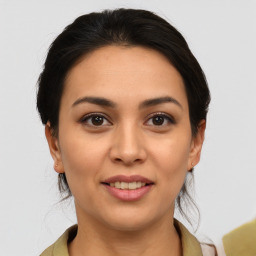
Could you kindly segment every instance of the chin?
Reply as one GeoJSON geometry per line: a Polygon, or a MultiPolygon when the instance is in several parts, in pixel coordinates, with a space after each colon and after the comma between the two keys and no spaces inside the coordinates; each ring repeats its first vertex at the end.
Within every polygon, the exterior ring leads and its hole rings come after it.
{"type": "Polygon", "coordinates": [[[110,228],[114,230],[121,231],[127,231],[129,232],[142,230],[150,226],[155,222],[157,222],[157,217],[151,214],[149,216],[148,212],[149,212],[148,210],[146,214],[140,211],[130,211],[126,210],[128,211],[119,211],[115,214],[112,212],[108,219],[106,215],[105,216],[104,223],[110,228]]]}

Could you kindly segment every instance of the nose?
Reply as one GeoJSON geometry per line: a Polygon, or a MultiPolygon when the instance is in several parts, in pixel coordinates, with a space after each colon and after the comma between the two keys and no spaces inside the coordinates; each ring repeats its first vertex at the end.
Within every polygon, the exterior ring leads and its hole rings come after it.
{"type": "Polygon", "coordinates": [[[140,133],[139,128],[136,127],[136,125],[126,125],[118,127],[117,126],[116,130],[113,135],[113,140],[111,144],[110,155],[111,160],[116,163],[121,163],[128,166],[133,165],[136,163],[142,163],[146,160],[147,154],[146,155],[145,145],[143,141],[143,138],[140,133]]]}

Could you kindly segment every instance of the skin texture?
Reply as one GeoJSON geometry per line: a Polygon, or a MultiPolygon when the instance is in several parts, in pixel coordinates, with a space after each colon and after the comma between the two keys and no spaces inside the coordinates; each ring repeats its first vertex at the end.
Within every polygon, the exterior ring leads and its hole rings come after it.
{"type": "Polygon", "coordinates": [[[74,197],[79,228],[77,236],[69,246],[70,255],[146,255],[181,255],[181,247],[178,235],[173,225],[173,216],[175,200],[183,184],[188,170],[198,163],[204,138],[205,122],[201,122],[196,136],[192,137],[189,115],[189,109],[185,90],[182,78],[178,72],[163,55],[153,50],[141,47],[108,46],[97,50],[81,59],[70,71],[67,77],[60,107],[58,138],[52,136],[49,122],[45,130],[51,153],[55,163],[55,170],[60,173],[65,172],[70,188],[74,197]],[[142,175],[155,183],[148,193],[139,200],[131,202],[124,202],[112,196],[101,182],[106,179],[119,174],[128,176],[135,175],[142,175]],[[114,107],[100,105],[86,102],[73,103],[84,97],[103,97],[114,103],[114,107]],[[178,102],[166,102],[151,106],[141,107],[141,103],[145,100],[169,96],[178,102]],[[83,118],[90,113],[103,116],[103,122],[97,126],[92,123],[92,118],[83,118]],[[164,122],[156,125],[156,118],[160,116],[164,122]],[[169,116],[173,121],[168,120],[163,115],[169,116]]]}

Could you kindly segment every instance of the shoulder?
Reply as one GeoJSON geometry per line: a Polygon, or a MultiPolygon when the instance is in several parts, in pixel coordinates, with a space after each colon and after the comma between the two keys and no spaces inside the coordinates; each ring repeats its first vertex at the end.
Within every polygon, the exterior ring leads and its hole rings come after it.
{"type": "Polygon", "coordinates": [[[77,230],[77,225],[74,225],[66,230],[58,239],[57,241],[45,250],[39,255],[42,256],[68,256],[68,243],[76,236],[77,230]]]}
{"type": "Polygon", "coordinates": [[[256,255],[256,242],[255,244],[256,238],[256,219],[243,225],[237,228],[224,236],[222,240],[223,242],[224,249],[227,255],[237,256],[244,255],[256,255]]]}

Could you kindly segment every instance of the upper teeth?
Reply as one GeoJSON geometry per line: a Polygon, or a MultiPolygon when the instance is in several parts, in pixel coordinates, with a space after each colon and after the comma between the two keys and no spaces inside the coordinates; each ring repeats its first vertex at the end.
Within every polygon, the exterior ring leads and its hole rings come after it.
{"type": "Polygon", "coordinates": [[[146,185],[147,184],[139,181],[140,182],[120,182],[118,181],[114,183],[110,183],[110,186],[113,187],[120,189],[125,189],[134,190],[146,185]]]}

